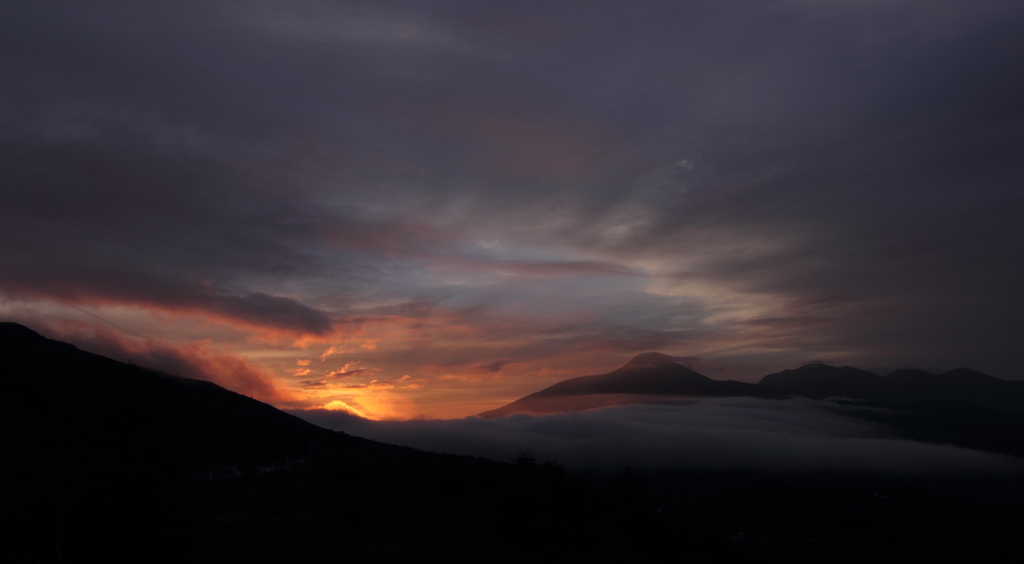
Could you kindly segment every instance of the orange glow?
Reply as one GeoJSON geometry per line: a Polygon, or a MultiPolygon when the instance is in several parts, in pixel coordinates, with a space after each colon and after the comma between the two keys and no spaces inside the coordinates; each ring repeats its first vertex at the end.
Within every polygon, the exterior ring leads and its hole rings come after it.
{"type": "Polygon", "coordinates": [[[322,406],[310,408],[308,409],[322,409],[334,411],[344,411],[363,418],[369,418],[368,416],[357,409],[340,400],[333,400],[322,406]]]}
{"type": "MultiPolygon", "coordinates": [[[[459,310],[414,305],[398,309],[399,313],[335,318],[331,336],[296,335],[272,328],[220,322],[219,317],[200,314],[169,313],[169,309],[142,306],[106,306],[89,312],[58,302],[45,302],[38,307],[50,317],[64,319],[55,323],[30,323],[49,336],[77,344],[86,350],[185,376],[213,381],[227,388],[282,408],[336,407],[370,419],[461,418],[495,408],[567,378],[608,372],[637,352],[613,340],[587,335],[573,336],[574,327],[586,327],[594,315],[586,311],[561,312],[558,319],[459,310]],[[139,335],[161,335],[159,339],[139,335]]],[[[686,349],[662,349],[665,353],[700,357],[705,364],[693,368],[714,378],[735,377],[715,358],[734,362],[743,351],[765,357],[788,354],[787,343],[777,336],[785,331],[769,303],[760,310],[737,309],[755,321],[769,319],[773,323],[741,323],[727,333],[691,336],[686,349]]],[[[845,351],[824,350],[810,355],[830,361],[845,351]]],[[[783,301],[785,312],[806,315],[802,306],[783,301]]],[[[757,371],[765,370],[759,359],[757,371]]]]}
{"type": "Polygon", "coordinates": [[[341,399],[330,399],[320,405],[315,404],[310,408],[316,408],[346,411],[364,418],[375,420],[403,420],[417,417],[419,413],[414,403],[409,399],[400,394],[394,392],[394,386],[373,381],[369,384],[337,387],[333,387],[326,392],[310,392],[306,399],[315,401],[321,397],[341,399]]]}

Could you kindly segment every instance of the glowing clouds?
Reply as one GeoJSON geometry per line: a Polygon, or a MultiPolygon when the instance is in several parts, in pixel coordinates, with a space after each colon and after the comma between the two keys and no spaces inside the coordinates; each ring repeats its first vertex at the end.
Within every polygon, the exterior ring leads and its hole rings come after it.
{"type": "MultiPolygon", "coordinates": [[[[333,400],[318,408],[331,411],[342,411],[364,418],[370,418],[355,408],[340,400],[333,400]]],[[[316,408],[309,408],[312,409],[318,409],[316,408]]]]}
{"type": "Polygon", "coordinates": [[[344,399],[331,399],[322,405],[308,408],[347,412],[366,419],[377,420],[404,420],[418,416],[418,411],[412,401],[395,392],[393,385],[374,382],[370,384],[333,389],[325,395],[329,397],[339,397],[344,399]]]}

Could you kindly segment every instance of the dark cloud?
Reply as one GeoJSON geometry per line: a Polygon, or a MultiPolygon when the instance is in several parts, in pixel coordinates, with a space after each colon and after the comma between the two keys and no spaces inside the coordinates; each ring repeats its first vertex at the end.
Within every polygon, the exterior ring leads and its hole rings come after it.
{"type": "Polygon", "coordinates": [[[380,441],[434,451],[507,459],[521,450],[531,450],[538,458],[557,460],[571,469],[617,471],[625,465],[655,469],[693,469],[781,471],[856,471],[918,474],[975,471],[1004,473],[1024,469],[1019,459],[949,446],[920,443],[886,436],[890,432],[845,415],[837,405],[800,399],[782,401],[732,398],[684,402],[674,405],[627,406],[536,417],[524,415],[488,420],[474,417],[452,420],[374,422],[347,413],[318,410],[291,412],[319,425],[380,441]]]}
{"type": "Polygon", "coordinates": [[[477,367],[480,371],[492,373],[500,372],[502,367],[507,364],[514,361],[507,359],[501,359],[477,365],[477,367]]]}

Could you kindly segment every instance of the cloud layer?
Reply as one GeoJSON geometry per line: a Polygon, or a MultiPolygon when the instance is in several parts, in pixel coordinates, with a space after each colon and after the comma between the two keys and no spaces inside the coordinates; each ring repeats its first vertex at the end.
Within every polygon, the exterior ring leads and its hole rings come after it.
{"type": "Polygon", "coordinates": [[[700,470],[751,470],[777,472],[843,471],[912,474],[973,472],[1007,472],[1024,470],[1024,462],[1014,458],[944,445],[926,444],[895,438],[891,430],[853,419],[832,403],[801,399],[777,401],[748,398],[728,398],[683,402],[673,405],[620,406],[587,411],[534,417],[521,415],[489,420],[472,417],[458,420],[368,421],[340,411],[293,411],[315,424],[380,441],[432,451],[487,457],[499,460],[511,459],[521,450],[531,450],[538,459],[553,459],[575,470],[617,471],[626,465],[657,470],[687,469],[700,470]]]}

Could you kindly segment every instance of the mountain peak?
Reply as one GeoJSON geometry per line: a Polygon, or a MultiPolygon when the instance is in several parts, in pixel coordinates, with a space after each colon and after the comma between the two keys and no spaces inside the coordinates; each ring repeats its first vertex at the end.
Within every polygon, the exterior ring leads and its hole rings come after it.
{"type": "Polygon", "coordinates": [[[674,364],[678,364],[675,357],[656,352],[646,352],[635,356],[619,368],[619,370],[642,368],[646,368],[674,364]]]}

